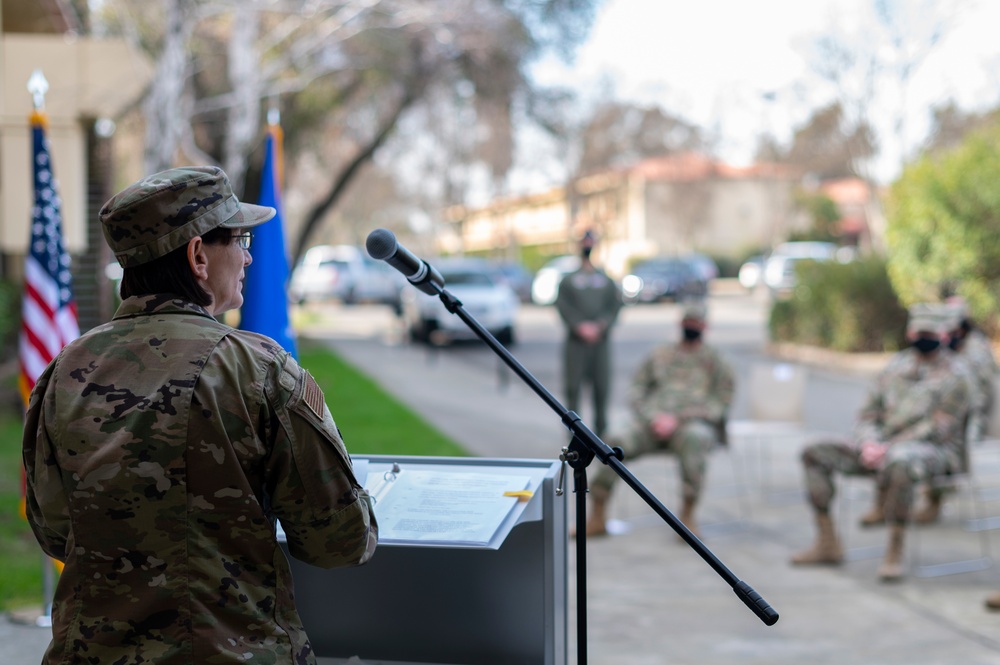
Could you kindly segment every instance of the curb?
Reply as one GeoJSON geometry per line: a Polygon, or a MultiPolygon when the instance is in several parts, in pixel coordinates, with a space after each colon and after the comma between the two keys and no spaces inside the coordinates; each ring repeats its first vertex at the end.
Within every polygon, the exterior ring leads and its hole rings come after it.
{"type": "Polygon", "coordinates": [[[877,373],[883,369],[894,353],[852,353],[840,352],[824,348],[780,342],[770,342],[765,347],[765,352],[770,356],[824,369],[834,369],[855,374],[872,375],[877,373]]]}

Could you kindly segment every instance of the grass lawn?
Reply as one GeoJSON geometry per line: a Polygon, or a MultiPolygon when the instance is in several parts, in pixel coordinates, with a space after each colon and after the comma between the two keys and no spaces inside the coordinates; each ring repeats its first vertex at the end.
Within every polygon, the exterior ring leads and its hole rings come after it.
{"type": "Polygon", "coordinates": [[[348,450],[352,454],[379,454],[445,456],[464,456],[468,454],[461,447],[383,391],[379,386],[366,376],[359,373],[332,352],[313,346],[306,346],[300,350],[300,362],[316,379],[323,391],[335,421],[343,436],[348,450]]]}
{"type": "MultiPolygon", "coordinates": [[[[373,382],[329,351],[317,348],[304,348],[301,353],[300,363],[311,372],[324,391],[328,404],[352,454],[375,454],[467,456],[462,448],[384,392],[373,382]]],[[[0,611],[42,604],[42,556],[27,524],[20,514],[21,484],[21,463],[20,450],[22,427],[21,414],[0,412],[0,572],[0,611]]]]}

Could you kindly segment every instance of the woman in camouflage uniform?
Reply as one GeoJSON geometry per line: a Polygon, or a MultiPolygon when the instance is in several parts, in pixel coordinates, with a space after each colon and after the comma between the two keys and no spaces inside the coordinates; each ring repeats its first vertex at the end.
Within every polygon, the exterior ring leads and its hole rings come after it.
{"type": "Polygon", "coordinates": [[[276,537],[276,520],[281,520],[291,555],[321,567],[349,566],[367,562],[376,547],[377,528],[368,496],[356,480],[344,445],[316,382],[272,339],[221,324],[213,317],[242,304],[241,286],[253,227],[274,216],[274,209],[239,203],[223,171],[212,166],[175,169],[146,177],[112,198],[100,212],[106,239],[123,268],[122,304],[110,322],[97,327],[66,347],[40,377],[31,395],[23,443],[29,523],[46,554],[65,563],[52,606],[53,637],[43,663],[196,665],[234,662],[311,664],[316,661],[294,605],[289,567],[276,537]]]}

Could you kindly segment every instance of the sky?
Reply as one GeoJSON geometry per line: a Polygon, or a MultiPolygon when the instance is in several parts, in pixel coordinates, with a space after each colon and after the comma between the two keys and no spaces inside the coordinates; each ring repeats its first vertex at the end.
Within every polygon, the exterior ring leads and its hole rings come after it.
{"type": "MultiPolygon", "coordinates": [[[[720,156],[736,164],[750,161],[759,135],[767,132],[785,143],[815,109],[831,102],[838,95],[837,88],[817,74],[814,44],[822,34],[838,34],[858,52],[874,48],[884,62],[900,62],[899,49],[892,49],[887,31],[879,29],[868,0],[605,0],[587,39],[569,67],[550,58],[533,71],[539,83],[569,83],[585,96],[605,96],[610,84],[617,98],[656,105],[714,132],[720,156]]],[[[965,110],[982,110],[1000,104],[1000,0],[887,0],[896,9],[903,35],[918,43],[937,26],[945,26],[942,38],[927,52],[905,86],[897,74],[885,74],[878,79],[868,108],[884,149],[882,158],[871,166],[874,177],[886,183],[895,177],[906,154],[911,156],[928,134],[931,107],[952,100],[965,110]],[[899,132],[895,119],[904,118],[899,132]]],[[[847,90],[860,89],[861,76],[847,76],[847,90]]],[[[855,100],[864,96],[851,91],[855,100]]]]}

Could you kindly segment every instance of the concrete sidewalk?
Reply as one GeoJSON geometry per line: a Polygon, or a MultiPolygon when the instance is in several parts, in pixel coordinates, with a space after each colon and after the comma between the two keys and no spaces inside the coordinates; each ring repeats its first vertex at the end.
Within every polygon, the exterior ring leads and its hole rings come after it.
{"type": "MultiPolygon", "coordinates": [[[[984,595],[1000,587],[998,568],[935,578],[911,576],[900,584],[884,585],[876,580],[877,558],[858,558],[836,568],[795,569],[787,564],[789,556],[812,541],[811,517],[802,496],[798,454],[809,432],[757,441],[742,438],[714,456],[701,516],[705,544],[733,573],[756,589],[782,615],[775,627],[764,626],[713,571],[625,486],[617,488],[611,509],[618,535],[588,541],[589,662],[595,665],[783,665],[859,663],[889,665],[1000,665],[1000,614],[983,610],[984,595]]],[[[549,407],[515,378],[503,383],[496,373],[462,363],[447,353],[426,356],[397,345],[390,339],[361,335],[340,337],[330,342],[343,356],[476,455],[555,459],[569,437],[549,407]]],[[[979,555],[980,539],[963,528],[961,496],[950,499],[942,524],[920,529],[920,554],[932,563],[948,557],[971,558],[979,555]]],[[[14,665],[38,663],[47,641],[46,629],[15,625],[5,620],[0,621],[0,663],[14,665]]],[[[853,524],[867,505],[867,484],[855,481],[836,506],[847,546],[858,551],[885,543],[884,529],[860,530],[853,524]]],[[[670,457],[650,456],[625,465],[671,510],[679,495],[676,467],[670,457]]],[[[1000,454],[983,449],[975,453],[982,483],[1000,487],[1000,454]]],[[[575,562],[570,551],[570,663],[575,663],[575,562]]],[[[997,531],[990,531],[987,543],[995,550],[998,544],[997,531]]],[[[991,514],[1000,514],[1000,502],[987,504],[991,514]]]]}
{"type": "MultiPolygon", "coordinates": [[[[621,484],[610,507],[620,534],[588,541],[588,600],[589,662],[595,665],[650,665],[664,663],[704,665],[831,663],[930,664],[1000,664],[1000,614],[984,611],[985,594],[1000,587],[998,568],[934,578],[911,576],[900,584],[885,585],[876,579],[877,557],[855,559],[838,568],[791,568],[788,556],[812,542],[812,516],[802,496],[799,452],[810,435],[807,431],[759,441],[740,439],[714,457],[701,514],[705,544],[734,574],[757,590],[782,615],[775,627],[764,626],[700,557],[677,537],[629,488],[621,484]]],[[[340,339],[331,342],[343,356],[370,374],[387,389],[476,454],[485,456],[556,458],[568,437],[554,413],[527,387],[514,383],[501,391],[495,377],[442,353],[432,361],[399,347],[372,339],[340,339]]],[[[960,510],[967,507],[962,496],[950,499],[942,524],[920,529],[918,553],[911,533],[909,555],[931,563],[953,558],[970,559],[980,556],[981,537],[965,530],[960,510]]],[[[837,506],[846,546],[857,556],[885,543],[885,529],[861,530],[854,524],[870,498],[870,483],[852,479],[837,506]]],[[[652,455],[626,465],[671,511],[678,504],[679,490],[673,458],[652,455]]],[[[1000,452],[976,451],[977,468],[984,484],[1000,485],[1000,452]]],[[[997,549],[998,531],[986,532],[989,547],[997,549]]],[[[571,663],[575,661],[575,636],[570,635],[571,663]]],[[[570,573],[570,596],[574,597],[575,573],[570,573]]],[[[575,626],[575,607],[570,607],[570,626],[575,626]]],[[[572,520],[573,494],[566,493],[572,520]]],[[[985,505],[998,515],[999,502],[985,505]]]]}

